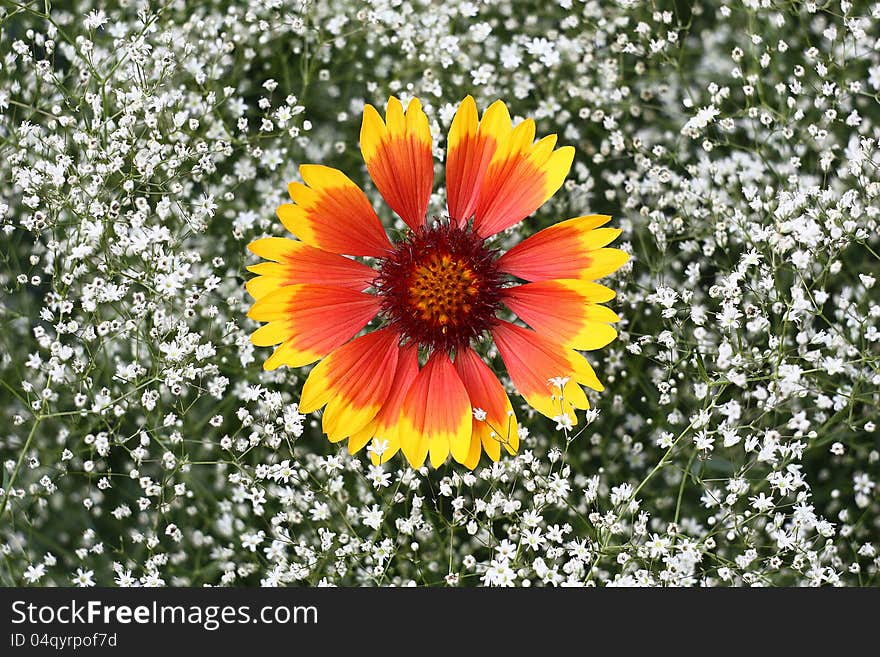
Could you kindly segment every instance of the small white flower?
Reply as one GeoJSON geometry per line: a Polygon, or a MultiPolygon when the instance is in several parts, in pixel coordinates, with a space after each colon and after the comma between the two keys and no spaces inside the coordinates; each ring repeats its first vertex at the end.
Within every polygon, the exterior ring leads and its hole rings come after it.
{"type": "Polygon", "coordinates": [[[78,587],[92,587],[96,585],[93,579],[94,573],[92,570],[83,570],[82,568],[78,568],[75,576],[70,581],[78,587]]]}
{"type": "Polygon", "coordinates": [[[570,430],[573,426],[573,422],[571,417],[567,413],[563,413],[555,416],[551,419],[556,422],[556,430],[562,430],[566,431],[570,430]]]}

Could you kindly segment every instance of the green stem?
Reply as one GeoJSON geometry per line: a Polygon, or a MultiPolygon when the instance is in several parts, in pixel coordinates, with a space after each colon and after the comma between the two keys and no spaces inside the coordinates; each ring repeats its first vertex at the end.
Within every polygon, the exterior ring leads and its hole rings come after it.
{"type": "Polygon", "coordinates": [[[26,455],[29,449],[37,428],[42,420],[42,416],[37,416],[29,433],[5,491],[3,499],[0,505],[0,517],[2,517],[6,509],[10,495],[21,468],[26,455]]]}

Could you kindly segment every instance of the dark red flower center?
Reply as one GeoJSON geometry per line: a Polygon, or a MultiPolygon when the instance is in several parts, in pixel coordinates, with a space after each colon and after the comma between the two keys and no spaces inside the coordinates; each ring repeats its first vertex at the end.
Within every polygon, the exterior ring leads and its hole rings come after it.
{"type": "Polygon", "coordinates": [[[446,222],[437,222],[431,227],[422,227],[395,245],[395,250],[380,262],[378,275],[374,283],[382,300],[381,313],[406,338],[430,349],[450,351],[463,347],[492,327],[496,321],[496,312],[500,306],[504,277],[496,265],[497,251],[486,247],[485,242],[468,227],[459,227],[446,222]]]}

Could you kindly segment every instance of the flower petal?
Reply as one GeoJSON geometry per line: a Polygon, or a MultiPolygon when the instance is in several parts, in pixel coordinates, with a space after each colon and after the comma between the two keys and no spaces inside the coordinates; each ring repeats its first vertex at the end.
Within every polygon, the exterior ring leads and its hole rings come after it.
{"type": "Polygon", "coordinates": [[[248,291],[256,300],[271,292],[287,285],[304,284],[316,284],[343,287],[357,291],[361,291],[368,287],[376,276],[376,272],[368,266],[349,258],[312,247],[301,241],[278,237],[270,237],[257,240],[248,245],[249,250],[259,256],[271,261],[251,266],[247,270],[260,275],[247,282],[246,287],[248,291]]]}
{"type": "Polygon", "coordinates": [[[578,384],[582,384],[599,391],[604,389],[592,368],[581,354],[573,350],[561,348],[553,341],[535,332],[507,322],[501,321],[491,332],[512,381],[520,393],[534,409],[550,418],[566,412],[575,423],[574,408],[590,408],[585,394],[578,384]],[[552,379],[569,379],[560,386],[553,384],[552,379]]]}
{"type": "Polygon", "coordinates": [[[535,211],[559,189],[567,176],[574,157],[574,148],[567,146],[554,150],[556,135],[550,135],[534,143],[535,131],[534,121],[528,118],[513,128],[508,116],[498,128],[499,142],[482,184],[475,211],[474,229],[483,237],[491,236],[517,223],[535,211]]]}
{"type": "Polygon", "coordinates": [[[305,184],[291,182],[288,189],[294,203],[281,205],[276,212],[286,228],[303,241],[322,250],[348,255],[381,257],[391,248],[391,243],[368,199],[361,189],[339,170],[319,165],[301,165],[300,172],[305,184]]]}
{"type": "Polygon", "coordinates": [[[399,449],[400,444],[399,431],[400,414],[404,399],[419,371],[418,364],[418,352],[414,343],[400,348],[398,356],[396,369],[388,396],[379,412],[369,425],[349,438],[349,452],[355,453],[373,438],[388,442],[387,447],[380,457],[374,454],[371,459],[377,465],[388,461],[399,449]]]}
{"type": "Polygon", "coordinates": [[[389,328],[368,333],[339,347],[312,369],[303,387],[299,408],[302,413],[309,413],[327,405],[321,422],[324,430],[332,441],[337,441],[361,430],[376,416],[389,394],[397,363],[399,335],[389,328]]]}
{"type": "Polygon", "coordinates": [[[582,350],[600,349],[615,339],[617,332],[610,323],[619,321],[619,317],[608,308],[596,302],[608,300],[614,296],[614,291],[595,283],[577,280],[548,280],[521,285],[505,290],[505,302],[512,311],[539,333],[557,341],[564,347],[582,350]]]}
{"type": "Polygon", "coordinates": [[[292,367],[300,367],[318,360],[349,340],[375,316],[379,309],[379,299],[375,296],[341,287],[302,284],[286,286],[269,293],[257,300],[247,315],[253,320],[269,323],[252,333],[251,340],[256,346],[269,346],[282,343],[264,363],[264,369],[271,370],[283,364],[292,367]]]}
{"type": "Polygon", "coordinates": [[[392,97],[388,101],[385,122],[372,105],[365,105],[360,137],[362,153],[372,180],[390,207],[413,229],[424,225],[434,177],[431,134],[428,120],[417,98],[411,99],[405,113],[398,98],[392,97]]]}
{"type": "Polygon", "coordinates": [[[480,457],[482,452],[481,448],[482,444],[479,434],[473,433],[471,437],[471,442],[469,451],[463,465],[470,470],[474,470],[479,463],[480,457]]]}
{"type": "Polygon", "coordinates": [[[482,120],[478,122],[476,105],[472,96],[467,96],[461,103],[451,124],[448,136],[446,167],[446,187],[449,216],[461,225],[473,215],[477,205],[477,201],[487,170],[501,138],[506,135],[505,130],[509,131],[510,118],[504,102],[496,101],[484,112],[482,120]]]}
{"type": "Polygon", "coordinates": [[[471,348],[464,348],[457,353],[454,365],[468,394],[472,409],[481,409],[487,414],[484,420],[473,418],[472,427],[473,436],[478,437],[487,454],[494,462],[500,458],[500,448],[502,443],[510,455],[517,452],[519,439],[518,427],[509,398],[499,380],[485,362],[471,348]]]}
{"type": "Polygon", "coordinates": [[[505,272],[529,281],[578,278],[594,280],[612,273],[628,261],[629,255],[620,249],[603,248],[619,236],[621,230],[610,228],[597,228],[611,220],[609,215],[588,215],[561,222],[540,231],[513,247],[498,260],[498,266],[505,272]]]}
{"type": "Polygon", "coordinates": [[[402,406],[400,434],[402,450],[413,468],[420,468],[430,450],[432,464],[436,467],[444,461],[451,452],[454,459],[461,463],[467,459],[471,442],[471,407],[467,392],[448,356],[443,352],[434,352],[413,382],[402,406]]]}

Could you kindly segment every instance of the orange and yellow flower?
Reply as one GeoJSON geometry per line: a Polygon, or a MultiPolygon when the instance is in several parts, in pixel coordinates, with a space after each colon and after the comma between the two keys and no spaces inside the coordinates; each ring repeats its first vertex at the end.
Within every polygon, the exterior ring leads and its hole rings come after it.
{"type": "Polygon", "coordinates": [[[553,419],[566,413],[574,424],[576,410],[590,407],[583,386],[600,392],[604,388],[581,351],[603,348],[616,337],[617,314],[602,304],[614,298],[614,292],[594,281],[620,268],[629,259],[624,251],[607,247],[621,231],[604,227],[610,216],[582,215],[542,230],[503,253],[492,246],[492,237],[530,216],[559,189],[573,164],[573,147],[556,148],[555,134],[535,140],[535,124],[530,118],[514,126],[505,103],[496,100],[480,117],[470,95],[459,106],[448,135],[446,166],[447,216],[428,220],[427,212],[435,177],[429,122],[418,99],[412,99],[406,109],[396,97],[389,100],[384,117],[367,104],[361,131],[361,150],[372,181],[391,209],[409,226],[404,237],[392,242],[364,192],[341,171],[315,164],[299,167],[303,182],[288,185],[292,202],[277,209],[282,224],[299,239],[271,237],[257,240],[248,248],[267,261],[248,268],[258,275],[246,284],[255,301],[248,317],[266,323],[251,336],[257,346],[276,346],[264,368],[314,366],[304,385],[299,409],[306,414],[323,408],[322,427],[331,442],[346,440],[352,454],[373,441],[372,460],[383,463],[400,450],[414,468],[429,460],[435,468],[451,458],[473,470],[484,451],[493,462],[519,448],[518,424],[507,392],[482,355],[492,339],[515,388],[533,409],[553,419]]]}

